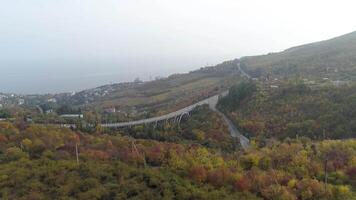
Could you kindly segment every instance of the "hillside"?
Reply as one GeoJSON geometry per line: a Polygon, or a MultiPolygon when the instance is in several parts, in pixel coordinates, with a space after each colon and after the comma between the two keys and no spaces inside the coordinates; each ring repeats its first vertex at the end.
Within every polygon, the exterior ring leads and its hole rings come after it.
{"type": "Polygon", "coordinates": [[[102,132],[91,134],[48,126],[33,125],[25,126],[8,123],[0,122],[0,199],[136,199],[195,199],[199,200],[212,199],[234,199],[255,200],[259,199],[270,200],[280,199],[291,200],[300,199],[307,200],[324,199],[337,200],[346,199],[355,200],[356,154],[356,143],[354,139],[347,140],[314,142],[306,140],[292,140],[287,143],[279,143],[261,148],[256,147],[245,153],[235,151],[231,153],[211,148],[207,145],[202,146],[198,143],[173,142],[164,142],[147,139],[134,139],[117,134],[106,134],[102,132]],[[324,184],[324,159],[328,158],[327,173],[327,185],[324,184]],[[76,156],[76,148],[78,148],[78,162],[76,156]]]}
{"type": "Polygon", "coordinates": [[[245,57],[241,59],[244,68],[253,75],[256,76],[264,75],[268,73],[281,76],[292,76],[299,75],[305,77],[326,77],[338,80],[356,80],[356,31],[348,34],[324,41],[294,47],[278,53],[271,53],[266,55],[245,57]]]}
{"type": "Polygon", "coordinates": [[[145,82],[137,81],[129,83],[121,83],[103,86],[82,91],[72,95],[56,95],[55,98],[58,99],[58,104],[76,106],[89,110],[93,108],[100,111],[106,108],[116,108],[117,111],[135,115],[147,111],[155,112],[155,110],[160,110],[163,112],[167,112],[175,110],[180,107],[185,106],[202,99],[213,95],[228,88],[237,81],[236,77],[239,77],[239,72],[237,66],[237,60],[225,62],[215,66],[203,68],[183,74],[175,74],[168,77],[145,82]]]}
{"type": "Polygon", "coordinates": [[[0,118],[5,118],[0,124],[0,199],[199,199],[292,200],[340,199],[356,200],[356,85],[352,82],[355,72],[354,62],[356,33],[326,41],[292,48],[281,53],[243,58],[242,65],[249,73],[263,78],[243,81],[237,60],[228,61],[213,67],[207,67],[184,74],[178,74],[148,82],[139,81],[107,85],[75,93],[23,96],[3,93],[1,98],[5,108],[0,110],[0,118]],[[238,139],[229,134],[229,128],[220,114],[210,109],[208,105],[197,107],[178,121],[164,120],[155,124],[146,124],[114,129],[100,126],[100,122],[116,122],[159,115],[191,104],[204,98],[220,93],[229,89],[229,94],[219,99],[218,110],[225,112],[241,133],[249,137],[249,148],[241,148],[238,139]],[[83,112],[84,117],[65,119],[58,115],[83,112]],[[347,80],[351,83],[336,85],[331,80],[347,80]],[[60,127],[59,123],[76,124],[71,129],[60,127]]]}
{"type": "Polygon", "coordinates": [[[244,134],[252,138],[255,137],[262,140],[268,138],[277,138],[279,139],[305,137],[322,140],[326,138],[333,139],[354,138],[356,135],[356,114],[355,110],[356,106],[356,85],[344,86],[337,86],[328,85],[317,87],[311,87],[302,83],[294,84],[286,84],[279,88],[268,88],[259,83],[244,83],[230,89],[229,95],[219,101],[219,105],[239,127],[244,134]]]}
{"type": "Polygon", "coordinates": [[[237,66],[238,60],[227,61],[217,65],[204,67],[187,73],[175,74],[162,78],[156,78],[156,80],[143,82],[139,80],[132,82],[127,82],[105,85],[77,92],[39,95],[40,94],[28,95],[6,94],[0,93],[0,109],[11,113],[10,116],[14,118],[23,118],[27,116],[31,116],[35,122],[44,123],[58,123],[64,121],[57,116],[62,114],[75,113],[83,113],[87,121],[96,121],[101,118],[105,117],[106,122],[110,121],[115,122],[124,120],[135,119],[160,115],[175,111],[204,99],[225,91],[230,87],[242,80],[239,70],[237,66]],[[22,111],[21,112],[15,111],[15,108],[22,111]]]}
{"type": "Polygon", "coordinates": [[[109,111],[110,115],[107,120],[116,121],[161,115],[181,108],[225,90],[242,80],[237,67],[237,62],[241,62],[241,68],[254,77],[259,77],[266,84],[274,87],[280,85],[287,80],[298,78],[311,85],[329,83],[336,85],[343,85],[356,80],[356,31],[345,35],[328,40],[290,48],[282,52],[259,56],[251,56],[224,62],[215,66],[207,67],[184,74],[175,74],[168,77],[145,82],[139,81],[106,85],[74,93],[18,96],[11,94],[1,96],[0,103],[2,107],[28,106],[35,110],[40,106],[44,112],[49,111],[57,111],[63,105],[73,107],[75,111],[93,112],[95,116],[102,114],[107,110],[115,110],[114,114],[109,111]]]}
{"type": "MultiPolygon", "coordinates": [[[[189,73],[172,75],[166,78],[158,79],[154,81],[144,82],[123,83],[103,86],[96,88],[82,91],[62,99],[61,102],[71,105],[84,106],[88,108],[102,108],[114,107],[127,113],[138,113],[146,111],[163,110],[167,112],[177,109],[173,105],[180,107],[205,97],[209,96],[229,87],[236,82],[236,78],[239,72],[236,67],[237,60],[231,60],[212,67],[206,67],[189,73]]],[[[352,81],[356,80],[356,32],[355,32],[324,41],[299,46],[290,48],[282,52],[259,56],[244,57],[240,59],[242,68],[253,76],[267,75],[271,76],[284,77],[288,79],[297,76],[303,78],[307,78],[311,80],[327,78],[332,81],[352,81]]]]}

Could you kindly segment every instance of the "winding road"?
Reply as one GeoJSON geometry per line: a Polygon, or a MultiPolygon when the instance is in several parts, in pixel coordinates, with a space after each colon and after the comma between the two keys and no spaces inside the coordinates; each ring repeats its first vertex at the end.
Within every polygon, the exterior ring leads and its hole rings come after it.
{"type": "MultiPolygon", "coordinates": [[[[166,120],[173,119],[179,123],[184,115],[188,115],[192,110],[198,106],[205,105],[203,104],[208,104],[211,109],[219,114],[228,126],[231,136],[239,138],[240,143],[243,149],[247,150],[249,147],[249,139],[242,135],[228,117],[223,113],[216,108],[217,103],[220,97],[225,97],[228,93],[228,91],[225,91],[220,94],[208,98],[186,107],[171,113],[164,115],[156,117],[148,118],[134,121],[114,123],[105,123],[100,125],[103,127],[112,128],[127,127],[144,124],[148,124],[155,123],[166,120]]],[[[241,72],[241,76],[246,77],[250,80],[250,76],[242,70],[239,63],[237,63],[238,70],[241,72]]]]}
{"type": "Polygon", "coordinates": [[[219,96],[220,95],[215,95],[215,96],[208,98],[191,105],[184,108],[168,114],[156,117],[148,118],[140,120],[135,121],[112,123],[101,124],[102,127],[125,127],[143,124],[155,123],[161,121],[172,119],[175,118],[179,123],[181,119],[184,115],[188,115],[192,110],[198,106],[206,104],[213,105],[215,106],[218,100],[219,96]]]}

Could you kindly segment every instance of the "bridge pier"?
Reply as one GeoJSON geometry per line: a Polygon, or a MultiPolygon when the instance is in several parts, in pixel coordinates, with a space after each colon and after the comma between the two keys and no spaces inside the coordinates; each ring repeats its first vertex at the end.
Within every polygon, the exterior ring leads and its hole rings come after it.
{"type": "Polygon", "coordinates": [[[189,111],[187,112],[185,112],[181,114],[178,120],[178,125],[180,125],[181,121],[185,114],[186,115],[189,117],[190,116],[189,111]]]}

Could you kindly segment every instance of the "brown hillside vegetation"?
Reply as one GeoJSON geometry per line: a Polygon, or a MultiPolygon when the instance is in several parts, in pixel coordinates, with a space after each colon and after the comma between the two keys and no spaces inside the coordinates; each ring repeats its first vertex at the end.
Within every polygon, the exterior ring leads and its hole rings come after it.
{"type": "Polygon", "coordinates": [[[284,76],[295,75],[300,75],[312,77],[330,77],[335,79],[356,80],[356,31],[348,34],[328,40],[295,47],[286,50],[282,52],[259,56],[244,57],[240,60],[244,63],[244,67],[251,73],[256,76],[267,73],[272,73],[284,76]]]}
{"type": "Polygon", "coordinates": [[[277,199],[292,200],[298,199],[305,200],[323,199],[334,200],[355,199],[356,153],[356,145],[355,140],[313,142],[306,139],[291,140],[286,143],[277,143],[261,148],[256,147],[244,153],[240,152],[225,153],[207,148],[197,144],[182,144],[156,141],[152,140],[135,140],[128,137],[107,135],[99,132],[94,135],[51,127],[33,125],[25,127],[17,127],[9,123],[0,123],[0,199],[7,199],[158,199],[260,199],[273,200],[277,199]],[[328,159],[326,168],[328,184],[324,185],[324,159],[328,159]],[[76,160],[76,146],[78,146],[79,158],[79,164],[76,160]]]}

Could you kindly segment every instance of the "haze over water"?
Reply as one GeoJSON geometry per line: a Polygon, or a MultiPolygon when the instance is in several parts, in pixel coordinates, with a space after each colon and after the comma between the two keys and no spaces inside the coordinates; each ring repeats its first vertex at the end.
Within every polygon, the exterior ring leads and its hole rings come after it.
{"type": "Polygon", "coordinates": [[[175,62],[175,65],[167,65],[166,69],[162,65],[153,65],[150,63],[117,63],[99,62],[95,63],[81,62],[71,62],[63,63],[59,61],[55,62],[51,62],[41,63],[31,62],[18,66],[9,64],[10,67],[6,67],[2,70],[7,72],[1,75],[0,84],[0,92],[10,93],[31,94],[36,94],[53,93],[79,91],[85,89],[101,86],[102,85],[123,82],[130,82],[137,78],[145,81],[154,79],[160,77],[165,77],[173,73],[178,73],[187,72],[191,69],[199,68],[197,64],[195,67],[182,67],[178,65],[185,63],[175,62]],[[30,67],[22,67],[24,66],[32,66],[30,67]]]}
{"type": "Polygon", "coordinates": [[[239,57],[279,51],[292,46],[325,39],[355,30],[356,25],[354,7],[354,1],[348,0],[333,1],[309,0],[294,1],[276,0],[266,1],[254,0],[248,1],[226,0],[222,4],[221,0],[170,0],[146,0],[67,0],[55,1],[41,0],[31,1],[1,1],[0,14],[0,92],[19,93],[47,93],[76,91],[111,83],[131,81],[138,77],[145,80],[159,76],[166,76],[172,73],[185,72],[239,57]],[[318,15],[314,14],[318,9],[318,15]]]}

